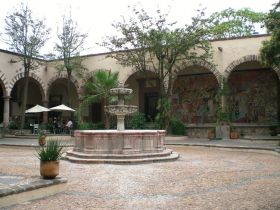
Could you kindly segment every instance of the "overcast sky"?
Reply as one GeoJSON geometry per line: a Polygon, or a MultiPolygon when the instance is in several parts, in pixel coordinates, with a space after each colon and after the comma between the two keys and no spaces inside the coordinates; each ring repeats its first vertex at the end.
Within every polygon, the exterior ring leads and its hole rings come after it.
{"type": "MultiPolygon", "coordinates": [[[[237,9],[245,7],[251,8],[255,11],[267,12],[272,8],[272,4],[276,3],[280,0],[140,0],[63,0],[6,0],[1,2],[0,11],[0,28],[2,33],[3,31],[5,17],[12,9],[16,7],[22,2],[27,3],[29,7],[33,12],[34,16],[42,18],[45,17],[47,25],[52,28],[51,36],[54,37],[56,36],[57,27],[61,21],[62,15],[71,9],[73,18],[78,22],[80,30],[89,34],[86,45],[87,50],[86,53],[95,53],[104,52],[105,50],[97,46],[96,43],[101,42],[103,37],[113,34],[114,31],[111,25],[113,21],[117,21],[121,20],[121,15],[126,16],[128,13],[128,6],[139,5],[151,14],[157,9],[160,9],[165,12],[169,10],[167,6],[171,6],[169,18],[173,21],[178,21],[178,24],[182,25],[191,21],[191,17],[195,15],[195,10],[202,7],[206,7],[206,14],[210,14],[230,7],[237,9]]],[[[53,48],[54,39],[51,39],[43,51],[46,53],[50,52],[53,48]]],[[[0,42],[0,49],[7,49],[7,46],[0,42]]]]}

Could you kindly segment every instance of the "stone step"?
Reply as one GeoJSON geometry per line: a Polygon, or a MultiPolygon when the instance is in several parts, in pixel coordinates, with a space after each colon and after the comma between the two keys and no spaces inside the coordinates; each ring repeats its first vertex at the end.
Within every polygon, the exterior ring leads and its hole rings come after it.
{"type": "MultiPolygon", "coordinates": [[[[67,185],[67,179],[59,177],[57,177],[54,179],[43,179],[38,176],[33,176],[28,178],[23,176],[6,176],[6,178],[14,184],[5,184],[1,183],[0,192],[0,209],[6,209],[5,207],[11,206],[17,204],[21,204],[27,202],[31,200],[40,199],[60,193],[67,189],[66,183],[67,185]]],[[[2,176],[3,179],[3,173],[2,176]]]]}
{"type": "Polygon", "coordinates": [[[241,139],[249,140],[253,140],[260,141],[258,140],[267,141],[278,141],[280,140],[280,136],[270,136],[266,135],[268,136],[264,136],[258,135],[259,136],[255,135],[246,135],[241,139]]]}
{"type": "Polygon", "coordinates": [[[162,156],[154,157],[139,158],[115,159],[101,159],[103,158],[97,159],[87,159],[71,156],[65,156],[63,159],[67,160],[71,162],[79,163],[84,164],[138,164],[145,163],[162,162],[173,161],[178,159],[179,158],[179,154],[175,152],[173,152],[166,156],[160,157],[162,156]]]}
{"type": "Polygon", "coordinates": [[[74,151],[70,151],[66,152],[66,156],[68,156],[85,159],[133,159],[145,158],[156,157],[160,157],[169,156],[172,152],[172,150],[168,149],[166,149],[160,152],[143,153],[131,154],[99,154],[83,153],[74,151]]]}

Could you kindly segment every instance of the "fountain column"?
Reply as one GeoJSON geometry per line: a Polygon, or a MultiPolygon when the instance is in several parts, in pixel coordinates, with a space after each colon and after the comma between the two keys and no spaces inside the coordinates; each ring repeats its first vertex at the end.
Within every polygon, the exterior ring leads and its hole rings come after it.
{"type": "Polygon", "coordinates": [[[125,116],[123,115],[117,115],[117,130],[119,131],[123,131],[125,128],[124,124],[125,116]]]}
{"type": "MultiPolygon", "coordinates": [[[[117,129],[118,131],[122,131],[125,130],[125,124],[124,119],[125,121],[125,115],[119,114],[117,116],[117,129]]],[[[118,106],[121,110],[121,107],[124,107],[124,95],[118,95],[118,106]]]]}

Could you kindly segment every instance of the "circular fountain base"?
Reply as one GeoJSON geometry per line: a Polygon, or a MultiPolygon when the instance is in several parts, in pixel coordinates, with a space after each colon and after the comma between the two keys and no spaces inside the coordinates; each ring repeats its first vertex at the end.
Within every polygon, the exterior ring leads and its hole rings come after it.
{"type": "Polygon", "coordinates": [[[127,130],[123,131],[111,130],[79,130],[74,132],[75,140],[75,146],[73,150],[66,153],[65,159],[73,162],[82,163],[95,163],[128,164],[133,164],[150,162],[169,161],[178,159],[179,155],[175,152],[164,147],[165,130],[127,130]]]}

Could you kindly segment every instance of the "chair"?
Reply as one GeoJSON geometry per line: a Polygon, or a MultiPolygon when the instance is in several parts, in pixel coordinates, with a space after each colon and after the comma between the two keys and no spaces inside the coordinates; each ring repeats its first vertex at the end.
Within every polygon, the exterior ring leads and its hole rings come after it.
{"type": "Polygon", "coordinates": [[[39,124],[34,124],[33,127],[33,134],[38,134],[39,126],[39,124]]]}

